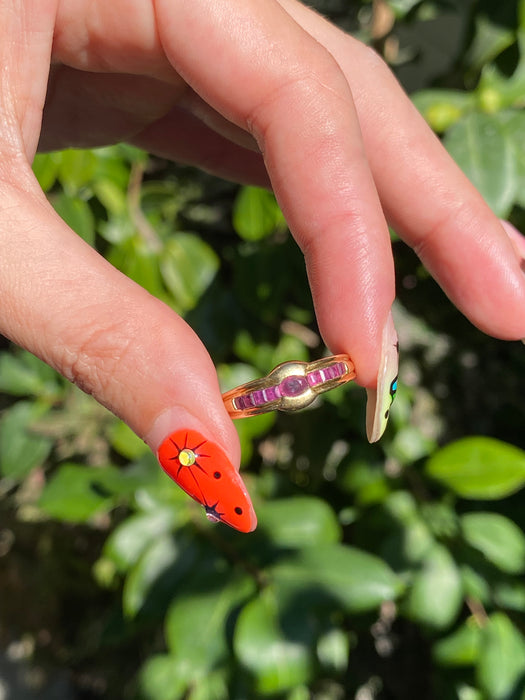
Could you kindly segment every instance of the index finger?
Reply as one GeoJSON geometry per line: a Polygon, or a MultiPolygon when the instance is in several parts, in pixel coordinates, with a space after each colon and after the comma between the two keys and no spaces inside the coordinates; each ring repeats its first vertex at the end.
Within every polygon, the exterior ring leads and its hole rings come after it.
{"type": "Polygon", "coordinates": [[[351,352],[360,383],[370,387],[376,384],[381,352],[381,339],[394,295],[393,265],[387,226],[369,167],[347,79],[330,53],[290,17],[277,2],[249,0],[200,0],[191,3],[161,0],[157,3],[160,38],[169,61],[199,95],[224,116],[254,135],[261,149],[274,191],[295,237],[304,253],[319,323],[324,339],[334,352],[351,352]]]}

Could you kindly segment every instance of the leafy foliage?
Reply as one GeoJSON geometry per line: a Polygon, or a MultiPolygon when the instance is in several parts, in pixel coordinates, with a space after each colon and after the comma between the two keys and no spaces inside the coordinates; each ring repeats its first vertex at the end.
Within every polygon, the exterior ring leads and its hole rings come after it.
{"type": "MultiPolygon", "coordinates": [[[[396,319],[402,344],[401,385],[387,434],[379,446],[365,442],[363,393],[353,385],[329,393],[321,406],[293,417],[268,415],[236,423],[243,447],[243,467],[259,517],[259,529],[249,537],[206,522],[199,508],[168,480],[142,442],[123,424],[28,353],[4,344],[0,353],[0,553],[10,574],[0,580],[0,600],[11,602],[0,610],[0,639],[30,639],[28,658],[46,672],[65,665],[82,697],[157,700],[209,700],[274,697],[289,700],[357,698],[443,698],[447,700],[518,700],[525,697],[525,521],[522,504],[525,483],[523,347],[487,339],[462,320],[408,250],[394,241],[399,283],[396,319]]],[[[312,359],[323,353],[301,258],[272,195],[256,188],[239,188],[120,145],[95,151],[70,151],[37,156],[33,168],[52,205],[71,227],[120,269],[187,318],[213,355],[224,390],[263,373],[285,359],[312,359]]],[[[343,2],[318,5],[381,50],[404,79],[420,32],[436,25],[443,38],[449,26],[468,27],[438,76],[422,59],[416,105],[497,213],[525,223],[525,4],[513,3],[434,4],[415,0],[391,1],[393,28],[379,35],[366,2],[356,16],[343,2]]]]}

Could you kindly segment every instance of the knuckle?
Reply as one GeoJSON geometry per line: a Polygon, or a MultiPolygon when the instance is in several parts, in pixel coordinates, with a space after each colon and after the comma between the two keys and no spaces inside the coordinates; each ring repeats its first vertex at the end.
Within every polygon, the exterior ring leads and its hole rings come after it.
{"type": "Polygon", "coordinates": [[[112,404],[112,396],[115,392],[115,384],[119,385],[119,366],[124,360],[129,351],[131,341],[122,328],[116,325],[112,327],[92,331],[80,341],[70,344],[63,349],[60,365],[60,370],[63,375],[87,394],[92,395],[105,405],[112,404]]]}

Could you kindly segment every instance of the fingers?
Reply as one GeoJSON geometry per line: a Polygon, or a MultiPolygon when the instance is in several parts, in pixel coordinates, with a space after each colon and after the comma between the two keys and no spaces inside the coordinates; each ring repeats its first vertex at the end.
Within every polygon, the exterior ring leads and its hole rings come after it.
{"type": "Polygon", "coordinates": [[[249,131],[257,139],[274,190],[293,233],[304,253],[318,318],[324,338],[334,352],[352,352],[360,383],[375,387],[381,352],[381,340],[394,294],[393,268],[388,232],[362,143],[359,126],[346,79],[332,56],[273,1],[262,3],[243,0],[215,2],[204,0],[191,3],[160,0],[157,4],[160,38],[169,59],[198,95],[233,123],[249,131]],[[195,42],[196,36],[206,36],[206,42],[195,42]]]}
{"type": "Polygon", "coordinates": [[[0,188],[0,240],[2,256],[0,332],[36,354],[120,417],[158,453],[164,469],[179,485],[204,506],[209,517],[222,520],[243,531],[253,530],[256,523],[253,507],[238,472],[239,448],[237,435],[223,405],[216,375],[211,359],[191,329],[167,307],[115,269],[71,231],[55,214],[36,187],[29,169],[19,167],[11,171],[10,183],[2,182],[0,188]]]}
{"type": "Polygon", "coordinates": [[[498,220],[449,156],[398,85],[390,72],[376,54],[340,31],[294,0],[281,0],[281,4],[308,32],[329,49],[341,67],[351,87],[359,117],[368,159],[387,219],[407,243],[411,245],[454,303],[483,331],[505,339],[523,338],[525,334],[525,277],[520,268],[520,262],[498,220]]]}

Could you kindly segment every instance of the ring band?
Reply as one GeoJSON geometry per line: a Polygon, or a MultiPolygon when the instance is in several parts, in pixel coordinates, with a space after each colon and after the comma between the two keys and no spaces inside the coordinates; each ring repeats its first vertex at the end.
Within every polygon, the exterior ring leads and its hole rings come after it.
{"type": "Polygon", "coordinates": [[[309,406],[318,395],[353,380],[356,375],[354,365],[349,356],[344,354],[327,357],[310,363],[296,361],[284,362],[276,367],[266,376],[243,384],[223,394],[223,401],[231,417],[235,419],[252,416],[276,410],[287,412],[294,412],[309,406]]]}

